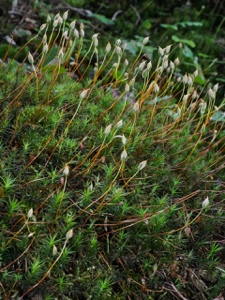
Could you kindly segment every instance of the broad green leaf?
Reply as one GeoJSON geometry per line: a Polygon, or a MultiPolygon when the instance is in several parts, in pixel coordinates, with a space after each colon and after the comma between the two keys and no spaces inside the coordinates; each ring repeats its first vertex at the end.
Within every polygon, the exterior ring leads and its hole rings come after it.
{"type": "Polygon", "coordinates": [[[219,122],[224,122],[225,120],[225,112],[219,111],[216,112],[216,114],[215,112],[211,118],[212,121],[219,122]]]}
{"type": "Polygon", "coordinates": [[[184,56],[189,58],[194,59],[194,55],[191,49],[186,45],[184,45],[182,49],[182,52],[184,56]]]}
{"type": "Polygon", "coordinates": [[[195,79],[195,82],[201,85],[203,85],[207,82],[206,81],[201,65],[198,63],[198,59],[196,58],[195,57],[194,64],[197,71],[198,69],[198,75],[195,79]]]}
{"type": "Polygon", "coordinates": [[[222,78],[218,77],[217,76],[216,81],[223,82],[225,83],[225,78],[222,78]]]}
{"type": "Polygon", "coordinates": [[[115,23],[110,19],[109,19],[103,15],[99,14],[94,14],[91,16],[103,23],[107,25],[112,25],[115,23]]]}
{"type": "Polygon", "coordinates": [[[175,24],[171,25],[173,24],[161,24],[160,26],[167,29],[172,29],[177,31],[178,30],[178,26],[175,24]]]}
{"type": "Polygon", "coordinates": [[[193,27],[191,26],[200,27],[204,25],[200,22],[196,22],[184,21],[185,22],[181,22],[177,23],[177,25],[181,25],[183,28],[188,27],[193,27]]]}
{"type": "Polygon", "coordinates": [[[148,20],[146,20],[142,22],[142,26],[146,29],[150,29],[152,27],[152,23],[148,20]]]}
{"type": "Polygon", "coordinates": [[[44,62],[44,66],[49,65],[47,64],[51,64],[51,63],[54,59],[54,57],[55,59],[57,54],[59,50],[59,48],[57,47],[53,47],[49,52],[47,57],[44,62]]]}
{"type": "Polygon", "coordinates": [[[180,42],[186,44],[191,47],[194,48],[196,46],[194,42],[192,40],[182,39],[178,37],[175,35],[173,35],[172,38],[173,41],[180,43],[180,42]]]}
{"type": "Polygon", "coordinates": [[[62,66],[52,65],[46,65],[48,66],[44,66],[42,69],[43,74],[45,72],[51,72],[55,71],[59,74],[62,74],[67,72],[66,68],[62,66]]]}
{"type": "Polygon", "coordinates": [[[205,58],[209,58],[209,55],[208,55],[204,53],[198,53],[198,56],[205,58]]]}
{"type": "Polygon", "coordinates": [[[121,80],[122,78],[122,74],[119,70],[115,70],[113,73],[113,78],[114,76],[115,80],[121,80]]]}
{"type": "Polygon", "coordinates": [[[196,27],[201,27],[203,24],[200,22],[192,22],[186,21],[188,22],[180,22],[173,24],[160,24],[160,26],[164,28],[176,30],[177,32],[178,28],[179,25],[184,28],[189,27],[195,26],[196,27]]]}
{"type": "Polygon", "coordinates": [[[140,48],[138,47],[137,42],[138,41],[133,40],[129,40],[131,41],[127,42],[127,46],[126,50],[130,52],[132,55],[136,55],[140,48]]]}
{"type": "Polygon", "coordinates": [[[206,81],[204,77],[204,74],[203,76],[199,76],[195,77],[194,82],[198,84],[203,85],[207,82],[206,81]]]}

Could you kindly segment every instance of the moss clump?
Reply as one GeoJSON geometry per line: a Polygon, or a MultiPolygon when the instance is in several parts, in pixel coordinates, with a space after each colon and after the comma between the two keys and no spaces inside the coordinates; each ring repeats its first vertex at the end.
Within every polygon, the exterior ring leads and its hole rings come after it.
{"type": "MultiPolygon", "coordinates": [[[[5,58],[0,67],[1,127],[0,143],[1,159],[0,179],[1,243],[0,255],[1,287],[0,294],[2,298],[31,299],[38,297],[42,299],[158,299],[175,299],[178,294],[190,299],[197,295],[199,299],[211,298],[222,291],[221,277],[225,273],[220,264],[223,254],[220,242],[224,216],[223,209],[223,162],[224,154],[223,143],[224,137],[223,122],[217,120],[217,115],[223,106],[223,101],[219,108],[214,106],[218,86],[201,91],[201,98],[194,82],[197,72],[178,77],[178,61],[169,61],[170,46],[159,50],[158,64],[152,68],[151,62],[141,61],[141,52],[132,64],[124,59],[124,51],[118,39],[112,51],[111,44],[107,45],[102,57],[98,58],[98,36],[94,34],[88,52],[81,57],[84,34],[83,24],[77,31],[74,21],[66,27],[66,13],[62,17],[58,14],[53,21],[52,30],[48,32],[49,22],[42,26],[37,39],[42,35],[41,44],[33,55],[29,54],[23,64],[5,58]],[[57,43],[58,51],[47,65],[46,61],[57,43]],[[89,63],[94,55],[97,59],[94,69],[89,63]],[[62,33],[60,39],[55,37],[54,29],[62,33]]],[[[142,50],[149,39],[144,38],[142,50]]]]}

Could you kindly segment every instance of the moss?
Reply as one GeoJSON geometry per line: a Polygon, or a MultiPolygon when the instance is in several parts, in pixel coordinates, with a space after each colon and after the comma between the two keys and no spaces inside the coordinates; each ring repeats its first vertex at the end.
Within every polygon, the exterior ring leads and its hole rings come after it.
{"type": "MultiPolygon", "coordinates": [[[[44,63],[47,56],[43,46],[49,44],[49,52],[54,45],[53,33],[43,40],[35,56],[29,55],[23,63],[6,59],[0,68],[1,94],[1,118],[0,143],[1,147],[0,192],[1,227],[0,238],[2,242],[0,253],[1,261],[1,296],[7,298],[17,295],[21,299],[31,299],[35,294],[45,299],[59,297],[63,299],[87,299],[90,295],[94,299],[123,299],[127,298],[156,299],[163,297],[173,300],[178,290],[184,297],[192,298],[197,295],[200,300],[215,294],[221,286],[221,248],[218,241],[223,228],[223,185],[219,183],[223,175],[223,129],[215,117],[223,107],[214,108],[216,87],[202,93],[201,97],[195,93],[198,89],[194,80],[195,74],[184,74],[177,81],[179,69],[170,58],[170,46],[159,50],[158,64],[153,68],[141,60],[142,52],[133,63],[124,64],[125,53],[120,49],[120,40],[109,53],[97,50],[97,35],[93,36],[91,44],[84,56],[80,56],[84,37],[74,37],[74,31],[63,21],[57,28],[68,30],[67,36],[62,34],[54,63],[47,69],[44,63]],[[99,65],[91,66],[86,59],[95,55],[99,65]],[[85,67],[80,77],[74,76],[84,62],[85,67]],[[209,206],[201,205],[208,196],[209,206]],[[70,61],[65,60],[66,53],[71,53],[70,61]],[[66,43],[69,37],[73,43],[66,43]]],[[[58,14],[53,21],[62,22],[58,14]]],[[[45,32],[40,32],[39,41],[45,32]]],[[[144,50],[146,39],[141,48],[144,50]]]]}

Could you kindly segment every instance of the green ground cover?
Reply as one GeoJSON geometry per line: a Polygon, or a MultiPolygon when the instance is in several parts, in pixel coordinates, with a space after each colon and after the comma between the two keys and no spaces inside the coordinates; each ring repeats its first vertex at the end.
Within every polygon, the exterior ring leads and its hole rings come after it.
{"type": "Polygon", "coordinates": [[[0,185],[0,298],[5,299],[202,299],[213,299],[224,294],[224,179],[224,100],[222,96],[221,82],[206,82],[207,75],[192,58],[187,65],[183,51],[184,47],[192,48],[189,37],[183,38],[173,45],[152,46],[152,38],[136,38],[136,50],[133,54],[128,41],[121,38],[109,40],[85,30],[90,25],[68,19],[68,14],[64,13],[48,16],[47,21],[40,26],[35,36],[13,53],[13,45],[8,45],[2,57],[0,68],[0,150],[1,154],[0,185]]]}

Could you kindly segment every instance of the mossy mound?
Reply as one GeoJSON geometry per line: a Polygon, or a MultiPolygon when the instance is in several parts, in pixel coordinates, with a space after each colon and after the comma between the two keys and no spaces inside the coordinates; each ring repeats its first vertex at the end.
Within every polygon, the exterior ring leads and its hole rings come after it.
{"type": "Polygon", "coordinates": [[[1,168],[0,209],[1,213],[0,230],[1,249],[0,253],[1,285],[0,296],[5,299],[122,299],[175,299],[179,297],[190,299],[209,299],[223,292],[224,271],[221,262],[224,254],[222,249],[224,212],[223,207],[224,157],[223,100],[219,108],[214,106],[218,85],[200,90],[195,83],[197,72],[179,77],[179,61],[170,61],[169,56],[171,47],[159,48],[158,64],[153,67],[150,61],[143,60],[142,51],[149,38],[144,39],[140,53],[134,62],[130,63],[124,58],[125,50],[118,39],[112,50],[110,43],[102,50],[98,50],[98,35],[94,35],[89,50],[81,57],[84,34],[83,24],[78,31],[73,22],[66,26],[66,12],[62,17],[58,14],[53,21],[52,28],[63,34],[55,37],[54,31],[48,32],[50,21],[41,27],[39,35],[43,37],[37,50],[22,63],[6,59],[1,63],[0,72],[1,125],[0,134],[1,168]],[[96,63],[94,67],[89,65],[94,55],[96,63]],[[58,51],[53,55],[52,50],[55,46],[58,51]]]}

